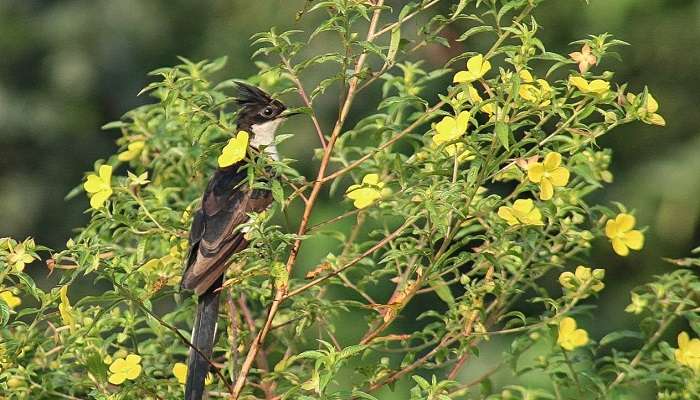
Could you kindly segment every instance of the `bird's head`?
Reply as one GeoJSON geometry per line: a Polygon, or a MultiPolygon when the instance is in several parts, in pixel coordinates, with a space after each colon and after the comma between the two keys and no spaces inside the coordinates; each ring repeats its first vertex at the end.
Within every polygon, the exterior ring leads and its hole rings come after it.
{"type": "MultiPolygon", "coordinates": [[[[286,106],[278,100],[271,98],[266,92],[259,88],[242,82],[237,82],[239,92],[236,101],[240,108],[237,125],[239,130],[244,130],[251,134],[250,144],[254,147],[265,146],[270,146],[274,139],[275,132],[281,123],[289,116],[297,113],[289,113],[286,106]]],[[[276,150],[271,148],[269,151],[276,150]]]]}

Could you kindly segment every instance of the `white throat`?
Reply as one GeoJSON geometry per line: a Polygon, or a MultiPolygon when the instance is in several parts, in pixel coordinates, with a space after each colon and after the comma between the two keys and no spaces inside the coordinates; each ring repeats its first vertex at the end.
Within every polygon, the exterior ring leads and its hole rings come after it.
{"type": "Polygon", "coordinates": [[[276,146],[272,144],[274,140],[276,130],[284,119],[280,118],[260,124],[254,124],[251,128],[253,136],[250,142],[251,146],[258,148],[261,146],[265,146],[265,150],[270,156],[276,160],[279,160],[279,156],[277,152],[276,146]]]}

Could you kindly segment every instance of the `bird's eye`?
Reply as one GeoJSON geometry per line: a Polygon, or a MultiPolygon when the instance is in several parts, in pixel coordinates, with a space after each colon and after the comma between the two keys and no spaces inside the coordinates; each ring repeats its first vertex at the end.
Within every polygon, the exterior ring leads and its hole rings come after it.
{"type": "Polygon", "coordinates": [[[272,115],[273,113],[273,109],[271,107],[267,107],[262,111],[263,115],[268,117],[272,115]]]}

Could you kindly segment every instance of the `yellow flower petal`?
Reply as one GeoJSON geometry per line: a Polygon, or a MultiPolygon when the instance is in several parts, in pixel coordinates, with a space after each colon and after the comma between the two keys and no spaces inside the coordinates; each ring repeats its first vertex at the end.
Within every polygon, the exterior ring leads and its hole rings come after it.
{"type": "Polygon", "coordinates": [[[577,329],[572,335],[571,342],[575,347],[579,347],[584,345],[588,343],[588,334],[585,330],[581,329],[577,329]]]}
{"type": "Polygon", "coordinates": [[[115,373],[110,375],[108,379],[109,383],[116,385],[119,385],[123,383],[126,379],[126,375],[122,373],[115,373]]]}
{"type": "Polygon", "coordinates": [[[131,143],[127,146],[127,150],[123,152],[118,155],[118,159],[121,161],[127,161],[131,160],[137,156],[141,152],[145,145],[145,141],[136,141],[131,143]]]}
{"type": "Polygon", "coordinates": [[[533,163],[528,166],[528,178],[531,182],[538,183],[540,182],[542,178],[545,171],[544,166],[542,163],[533,163]]]}
{"type": "Polygon", "coordinates": [[[559,277],[559,282],[561,286],[568,289],[572,289],[574,286],[574,282],[575,276],[572,272],[566,271],[562,273],[561,273],[559,277]]]}
{"type": "Polygon", "coordinates": [[[231,138],[223,149],[221,154],[218,158],[218,164],[221,169],[232,165],[242,160],[245,156],[247,151],[249,140],[249,134],[245,131],[239,131],[235,138],[231,138]]]}
{"type": "Polygon", "coordinates": [[[483,55],[479,54],[470,58],[467,62],[467,71],[461,71],[456,74],[453,79],[453,82],[458,83],[472,82],[482,77],[491,69],[491,65],[489,61],[484,61],[483,55]]]}
{"type": "Polygon", "coordinates": [[[588,335],[586,331],[582,329],[577,329],[576,321],[570,317],[566,317],[560,321],[557,343],[566,350],[570,351],[575,349],[588,343],[588,335]]]}
{"type": "Polygon", "coordinates": [[[365,184],[377,185],[379,181],[379,175],[375,173],[371,173],[373,174],[368,174],[363,177],[362,183],[365,184]]]}
{"type": "Polygon", "coordinates": [[[576,328],[577,327],[576,322],[573,318],[569,317],[564,317],[561,321],[559,325],[559,331],[562,333],[569,334],[573,332],[576,328]]]}
{"type": "Polygon", "coordinates": [[[445,116],[440,122],[436,124],[435,129],[438,134],[434,136],[433,141],[439,144],[456,139],[454,132],[456,131],[457,124],[455,119],[453,117],[445,116]]]}
{"type": "Polygon", "coordinates": [[[628,255],[629,253],[629,248],[625,245],[624,241],[618,238],[613,238],[612,241],[613,251],[614,249],[615,253],[623,257],[628,255]]]}
{"type": "Polygon", "coordinates": [[[373,203],[381,197],[381,193],[377,189],[371,188],[361,188],[351,192],[347,194],[347,197],[354,200],[354,206],[359,209],[365,208],[373,203]]]}
{"type": "Polygon", "coordinates": [[[110,372],[117,373],[122,370],[126,368],[127,365],[125,360],[123,359],[125,358],[118,358],[113,361],[109,368],[110,372]]]}
{"type": "Polygon", "coordinates": [[[500,206],[498,210],[498,216],[503,219],[511,226],[517,225],[519,223],[517,219],[513,214],[512,210],[508,207],[504,206],[500,206]]]}
{"type": "Polygon", "coordinates": [[[542,178],[540,184],[540,199],[543,200],[549,200],[553,197],[554,189],[552,184],[549,178],[542,178]]]}
{"type": "Polygon", "coordinates": [[[475,79],[481,78],[484,75],[490,70],[491,66],[490,62],[484,60],[483,55],[479,54],[472,57],[467,61],[467,70],[471,73],[476,77],[475,79]]]}
{"type": "Polygon", "coordinates": [[[583,282],[588,280],[592,278],[591,268],[589,268],[582,266],[578,266],[575,270],[575,275],[579,280],[583,282]]]}
{"type": "Polygon", "coordinates": [[[136,365],[131,367],[127,370],[125,374],[127,379],[133,380],[137,378],[140,374],[142,370],[142,369],[141,365],[136,365]]]}
{"type": "Polygon", "coordinates": [[[619,231],[617,223],[613,220],[611,219],[606,222],[605,231],[606,236],[611,239],[617,236],[619,231]]]}
{"type": "Polygon", "coordinates": [[[529,213],[534,207],[534,203],[532,199],[519,199],[514,202],[513,209],[520,213],[525,214],[529,213]]]}
{"type": "Polygon", "coordinates": [[[643,247],[644,241],[644,236],[639,230],[633,230],[625,233],[622,239],[623,243],[628,247],[634,250],[639,250],[643,247]]]}
{"type": "Polygon", "coordinates": [[[548,95],[551,91],[551,87],[547,81],[543,79],[537,79],[537,81],[540,86],[541,90],[543,94],[548,95]]]}
{"type": "Polygon", "coordinates": [[[86,192],[91,193],[95,193],[106,188],[102,180],[96,175],[93,174],[88,176],[86,181],[83,185],[86,192]]]}
{"type": "Polygon", "coordinates": [[[649,124],[661,126],[665,126],[666,122],[664,118],[660,115],[656,113],[646,116],[646,120],[649,124]]]}
{"type": "Polygon", "coordinates": [[[173,375],[175,376],[177,380],[180,384],[185,384],[186,382],[187,370],[187,365],[179,362],[174,364],[172,371],[173,375]]]}
{"type": "Polygon", "coordinates": [[[60,316],[65,326],[69,326],[73,329],[75,322],[75,318],[73,317],[72,308],[69,301],[67,294],[68,286],[66,285],[60,288],[60,303],[58,307],[60,316]]]}
{"type": "Polygon", "coordinates": [[[13,309],[20,305],[21,305],[21,299],[8,290],[7,290],[0,292],[0,297],[10,309],[13,309]]]}
{"type": "Polygon", "coordinates": [[[577,88],[581,91],[584,92],[588,92],[589,90],[589,85],[587,81],[583,78],[578,76],[570,76],[569,79],[569,83],[577,88]]]}
{"type": "Polygon", "coordinates": [[[526,83],[530,83],[534,81],[533,77],[529,71],[524,69],[519,72],[519,78],[520,76],[522,82],[526,83]]]}
{"type": "Polygon", "coordinates": [[[99,176],[102,181],[106,186],[110,186],[111,183],[112,167],[111,165],[101,165],[98,171],[99,176]]]}
{"type": "Polygon", "coordinates": [[[140,363],[142,357],[134,354],[131,354],[127,356],[125,360],[127,364],[132,365],[140,363]]]}
{"type": "Polygon", "coordinates": [[[536,208],[533,208],[527,215],[521,218],[522,222],[526,224],[533,225],[544,225],[542,221],[542,218],[540,210],[536,208]]]}
{"type": "Polygon", "coordinates": [[[472,103],[481,102],[483,101],[482,97],[481,97],[476,89],[471,85],[469,85],[468,90],[468,92],[469,98],[472,103]]]}
{"type": "Polygon", "coordinates": [[[102,207],[106,201],[113,193],[112,189],[107,189],[96,192],[90,199],[90,204],[93,209],[98,209],[102,207]]]}
{"type": "Polygon", "coordinates": [[[657,112],[659,107],[658,103],[655,98],[650,94],[652,93],[648,93],[646,97],[646,108],[648,112],[653,114],[657,112]]]}
{"type": "Polygon", "coordinates": [[[537,99],[538,94],[537,90],[534,86],[527,84],[522,84],[519,89],[519,93],[520,97],[521,97],[527,101],[531,102],[535,102],[537,99]]]}
{"type": "Polygon", "coordinates": [[[459,83],[470,82],[474,79],[471,79],[472,75],[469,72],[465,71],[460,71],[454,75],[453,80],[454,83],[459,83]]]}
{"type": "Polygon", "coordinates": [[[636,222],[635,217],[629,214],[621,213],[615,218],[615,222],[617,225],[619,232],[626,232],[630,230],[635,226],[636,222]]]}
{"type": "Polygon", "coordinates": [[[558,167],[561,163],[561,154],[557,152],[550,152],[545,156],[543,164],[545,169],[548,170],[552,170],[558,167]]]}
{"type": "Polygon", "coordinates": [[[463,134],[467,129],[470,117],[471,117],[470,112],[466,111],[462,111],[457,117],[456,122],[456,129],[458,133],[459,131],[459,135],[463,134]]]}
{"type": "Polygon", "coordinates": [[[589,91],[598,94],[602,94],[600,95],[607,93],[610,89],[610,84],[606,81],[598,79],[591,81],[589,85],[589,91]]]}
{"type": "Polygon", "coordinates": [[[565,186],[568,182],[570,174],[567,168],[562,167],[558,167],[549,172],[549,178],[551,181],[552,185],[556,187],[560,187],[565,186]]]}

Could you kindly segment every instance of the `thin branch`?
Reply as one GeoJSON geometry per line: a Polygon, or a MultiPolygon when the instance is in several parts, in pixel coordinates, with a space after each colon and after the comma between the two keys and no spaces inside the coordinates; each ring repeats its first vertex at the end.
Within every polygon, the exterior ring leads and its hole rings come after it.
{"type": "Polygon", "coordinates": [[[348,172],[372,157],[381,151],[392,145],[401,139],[420,125],[426,122],[432,118],[434,112],[442,107],[446,102],[441,101],[429,109],[419,118],[406,128],[371,152],[363,156],[337,171],[328,175],[328,176],[322,178],[322,182],[330,181],[348,172]]]}
{"type": "Polygon", "coordinates": [[[324,134],[312,105],[312,101],[308,96],[301,82],[297,76],[294,72],[289,60],[285,57],[281,55],[281,59],[291,78],[293,82],[297,88],[300,96],[305,104],[311,111],[310,115],[321,144],[325,151],[327,147],[327,143],[324,134]]]}
{"type": "MultiPolygon", "coordinates": [[[[323,179],[331,157],[334,146],[340,134],[352,104],[359,79],[358,73],[362,70],[368,55],[365,51],[358,59],[355,68],[355,72],[350,82],[346,97],[328,143],[324,150],[324,154],[320,164],[316,181],[315,181],[303,214],[298,231],[299,237],[304,235],[316,200],[323,184],[323,179]]],[[[265,323],[250,347],[238,378],[235,383],[231,398],[237,400],[245,384],[249,372],[260,348],[272,326],[273,320],[288,289],[285,285],[281,285],[276,291],[268,312],[265,323]]],[[[370,43],[381,13],[384,0],[378,0],[370,22],[367,37],[370,43]]],[[[294,243],[286,264],[286,273],[290,276],[301,246],[301,239],[297,239],[294,243]]]]}
{"type": "Polygon", "coordinates": [[[317,285],[322,282],[341,273],[359,262],[366,257],[370,255],[400,235],[413,221],[409,219],[403,223],[400,227],[360,255],[341,267],[321,277],[317,278],[310,282],[296,289],[291,291],[281,299],[285,300],[307,290],[312,287],[317,285]]]}

